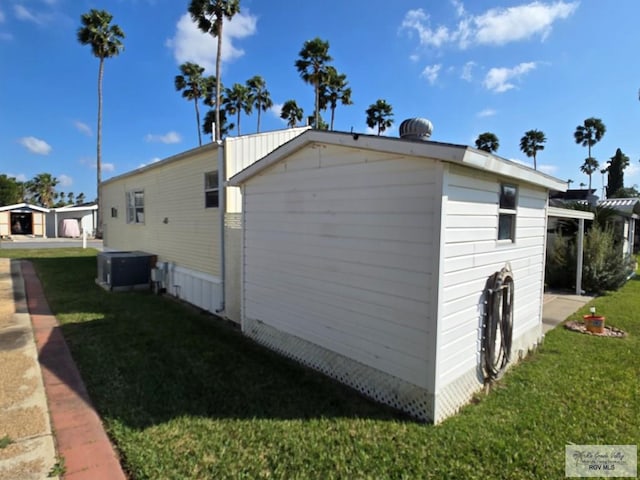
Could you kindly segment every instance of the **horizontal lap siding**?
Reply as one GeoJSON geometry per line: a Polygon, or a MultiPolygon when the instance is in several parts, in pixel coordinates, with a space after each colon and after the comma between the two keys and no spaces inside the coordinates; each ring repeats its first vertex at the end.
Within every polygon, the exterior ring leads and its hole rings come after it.
{"type": "Polygon", "coordinates": [[[427,338],[435,335],[432,312],[434,255],[434,204],[439,210],[439,196],[434,195],[434,179],[438,171],[435,163],[427,160],[392,158],[388,155],[335,147],[318,146],[300,151],[249,181],[245,188],[244,276],[244,317],[256,320],[417,385],[425,387],[428,365],[434,366],[433,353],[428,351],[427,338]]]}
{"type": "Polygon", "coordinates": [[[438,367],[439,389],[477,367],[479,358],[480,321],[484,287],[488,277],[510,262],[515,281],[514,338],[540,324],[540,307],[543,277],[544,245],[546,218],[546,191],[525,185],[519,185],[519,191],[516,224],[516,239],[514,243],[497,241],[498,205],[500,178],[487,173],[482,173],[452,165],[446,179],[445,192],[447,196],[443,252],[443,273],[441,277],[441,306],[438,345],[438,367]]]}
{"type": "Polygon", "coordinates": [[[141,250],[158,255],[161,261],[168,261],[186,268],[216,276],[220,275],[219,240],[219,209],[204,207],[204,172],[217,170],[217,152],[213,150],[148,170],[104,184],[102,191],[105,231],[105,246],[111,249],[126,250],[141,250]],[[126,191],[144,189],[144,205],[145,224],[126,224],[126,191]],[[112,207],[117,208],[118,218],[111,218],[112,207]]]}

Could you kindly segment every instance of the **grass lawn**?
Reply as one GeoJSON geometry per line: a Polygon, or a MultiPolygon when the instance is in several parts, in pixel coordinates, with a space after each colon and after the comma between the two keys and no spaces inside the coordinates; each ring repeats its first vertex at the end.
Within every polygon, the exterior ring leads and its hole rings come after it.
{"type": "Polygon", "coordinates": [[[557,328],[548,334],[540,351],[507,374],[493,392],[438,426],[421,424],[367,400],[352,391],[257,346],[229,326],[171,300],[146,293],[108,293],[95,286],[95,251],[77,249],[29,251],[0,250],[0,256],[31,258],[38,272],[51,306],[58,319],[93,400],[123,460],[123,466],[133,479],[222,479],[226,478],[331,479],[564,479],[564,444],[640,444],[640,280],[631,280],[620,291],[594,300],[598,312],[607,316],[607,322],[630,333],[626,339],[595,338],[557,328]]]}

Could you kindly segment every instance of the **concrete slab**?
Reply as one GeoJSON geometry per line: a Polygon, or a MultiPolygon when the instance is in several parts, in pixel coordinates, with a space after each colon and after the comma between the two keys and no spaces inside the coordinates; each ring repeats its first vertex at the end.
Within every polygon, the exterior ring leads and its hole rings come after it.
{"type": "Polygon", "coordinates": [[[543,307],[543,316],[542,320],[543,326],[543,333],[545,333],[562,323],[571,315],[591,301],[595,297],[587,296],[581,296],[573,294],[552,293],[544,294],[543,307]]]}
{"type": "Polygon", "coordinates": [[[18,263],[6,259],[0,259],[0,305],[4,305],[0,312],[0,363],[3,367],[0,371],[0,439],[7,438],[11,443],[0,450],[0,478],[31,479],[58,478],[47,476],[57,461],[46,396],[29,316],[26,312],[24,285],[18,263]]]}

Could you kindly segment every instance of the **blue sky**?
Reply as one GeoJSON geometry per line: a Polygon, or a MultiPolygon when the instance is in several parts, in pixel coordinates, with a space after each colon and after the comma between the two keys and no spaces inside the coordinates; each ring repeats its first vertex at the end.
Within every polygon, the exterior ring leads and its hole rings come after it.
{"type": "MultiPolygon", "coordinates": [[[[548,138],[546,149],[538,154],[539,169],[563,179],[573,178],[575,187],[589,179],[578,170],[588,153],[572,139],[576,126],[592,115],[603,119],[608,131],[592,153],[603,164],[620,148],[632,159],[624,179],[627,186],[640,185],[640,101],[640,63],[638,59],[640,3],[636,0],[595,1],[523,1],[329,0],[309,2],[241,0],[241,14],[226,26],[223,81],[227,87],[258,74],[264,76],[276,108],[262,116],[262,130],[285,128],[276,107],[293,98],[311,115],[313,108],[313,89],[301,81],[294,65],[304,41],[318,37],[329,41],[334,66],[348,77],[355,105],[337,108],[335,130],[367,132],[364,110],[381,97],[394,107],[395,125],[387,134],[397,136],[399,122],[408,117],[426,117],[434,123],[432,140],[471,145],[479,133],[492,131],[501,139],[498,154],[511,160],[529,161],[519,150],[519,141],[526,129],[542,129],[548,138]]],[[[126,34],[124,53],[106,62],[104,84],[103,179],[197,146],[194,106],[173,89],[179,63],[193,60],[214,74],[215,41],[197,31],[186,14],[188,0],[0,0],[0,171],[24,180],[46,171],[60,179],[59,190],[94,197],[98,61],[75,38],[81,14],[92,8],[109,10],[126,34]]],[[[242,133],[253,133],[256,127],[256,116],[242,117],[242,133]]],[[[601,175],[593,177],[593,187],[601,188],[601,175]]]]}

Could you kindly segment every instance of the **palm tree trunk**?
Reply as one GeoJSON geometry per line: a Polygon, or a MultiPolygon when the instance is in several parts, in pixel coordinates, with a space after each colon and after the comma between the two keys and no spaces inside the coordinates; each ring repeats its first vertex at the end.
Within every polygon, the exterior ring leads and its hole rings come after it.
{"type": "Polygon", "coordinates": [[[334,122],[335,110],[335,106],[332,106],[331,110],[331,114],[330,129],[332,132],[334,129],[334,122]]]}
{"type": "Polygon", "coordinates": [[[102,86],[104,66],[104,58],[101,57],[99,65],[98,86],[98,108],[97,131],[97,160],[96,164],[97,178],[97,204],[98,208],[96,212],[96,220],[97,230],[96,235],[98,238],[102,238],[102,216],[101,193],[101,169],[102,159],[101,154],[102,132],[102,86]]]}
{"type": "Polygon", "coordinates": [[[261,111],[261,105],[259,102],[257,105],[257,116],[258,114],[257,123],[257,133],[260,133],[260,129],[261,111]]]}
{"type": "Polygon", "coordinates": [[[220,111],[221,97],[221,79],[220,75],[221,63],[222,38],[223,22],[222,17],[215,19],[218,24],[218,41],[217,45],[216,68],[216,90],[215,127],[215,138],[218,142],[221,138],[220,111]]]}
{"type": "Polygon", "coordinates": [[[238,109],[237,118],[237,135],[239,136],[241,135],[240,130],[240,129],[241,111],[239,107],[238,109]]]}
{"type": "Polygon", "coordinates": [[[536,154],[535,149],[533,153],[534,166],[534,170],[537,170],[537,165],[536,154]]]}
{"type": "Polygon", "coordinates": [[[200,120],[198,102],[198,97],[195,97],[194,100],[196,116],[197,124],[197,128],[198,136],[199,146],[202,146],[201,131],[200,124],[200,120]]]}
{"type": "Polygon", "coordinates": [[[317,129],[319,128],[319,84],[316,79],[315,88],[315,107],[314,128],[317,129]]]}

